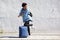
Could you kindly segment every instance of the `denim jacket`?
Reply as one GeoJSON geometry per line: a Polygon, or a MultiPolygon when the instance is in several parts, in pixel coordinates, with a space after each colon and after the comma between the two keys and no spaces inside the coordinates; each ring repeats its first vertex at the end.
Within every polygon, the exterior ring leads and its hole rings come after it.
{"type": "Polygon", "coordinates": [[[22,7],[20,14],[18,15],[23,14],[22,19],[23,17],[23,22],[25,22],[31,20],[32,22],[32,19],[30,15],[29,16],[30,12],[26,9],[25,11],[22,7]]]}

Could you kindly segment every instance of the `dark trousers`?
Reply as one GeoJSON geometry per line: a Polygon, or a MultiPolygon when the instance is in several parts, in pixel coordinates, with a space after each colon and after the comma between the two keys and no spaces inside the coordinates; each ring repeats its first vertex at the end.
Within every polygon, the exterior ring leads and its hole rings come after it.
{"type": "Polygon", "coordinates": [[[29,21],[26,21],[24,24],[25,27],[26,25],[28,29],[28,33],[30,36],[30,30],[29,21]]]}

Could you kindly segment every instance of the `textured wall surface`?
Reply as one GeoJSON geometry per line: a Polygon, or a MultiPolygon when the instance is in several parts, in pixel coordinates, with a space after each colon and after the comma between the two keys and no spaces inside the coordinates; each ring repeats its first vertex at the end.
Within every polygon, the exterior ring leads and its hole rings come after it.
{"type": "Polygon", "coordinates": [[[18,32],[18,27],[22,25],[23,25],[22,18],[21,17],[19,18],[17,17],[20,11],[22,2],[26,2],[28,5],[28,7],[33,14],[33,22],[35,30],[38,30],[42,32],[60,32],[60,0],[0,0],[0,32],[4,32],[2,33],[7,32],[7,33],[9,32],[13,33],[11,32],[18,32]]]}

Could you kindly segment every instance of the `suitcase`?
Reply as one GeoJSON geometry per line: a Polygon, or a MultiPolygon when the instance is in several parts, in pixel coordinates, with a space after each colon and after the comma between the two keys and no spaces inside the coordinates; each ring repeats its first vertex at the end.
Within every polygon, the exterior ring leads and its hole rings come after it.
{"type": "Polygon", "coordinates": [[[19,38],[27,38],[28,36],[28,31],[26,26],[22,26],[20,27],[19,28],[19,38]]]}

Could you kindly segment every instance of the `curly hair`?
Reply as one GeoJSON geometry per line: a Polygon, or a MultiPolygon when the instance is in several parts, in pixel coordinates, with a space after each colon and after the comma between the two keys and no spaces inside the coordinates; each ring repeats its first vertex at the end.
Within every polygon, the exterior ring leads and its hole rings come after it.
{"type": "Polygon", "coordinates": [[[22,3],[22,7],[26,6],[28,4],[26,3],[22,3]]]}

